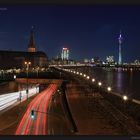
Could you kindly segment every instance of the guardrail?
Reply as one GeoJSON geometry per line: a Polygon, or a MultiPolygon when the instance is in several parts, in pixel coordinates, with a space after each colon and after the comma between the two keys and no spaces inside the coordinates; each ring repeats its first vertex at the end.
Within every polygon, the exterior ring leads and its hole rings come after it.
{"type": "MultiPolygon", "coordinates": [[[[27,90],[23,90],[21,91],[15,92],[6,94],[0,95],[0,111],[1,111],[20,101],[22,102],[23,101],[27,99],[27,90]]],[[[30,97],[38,93],[39,93],[39,86],[35,86],[37,87],[34,87],[28,90],[28,97],[30,97]]]]}

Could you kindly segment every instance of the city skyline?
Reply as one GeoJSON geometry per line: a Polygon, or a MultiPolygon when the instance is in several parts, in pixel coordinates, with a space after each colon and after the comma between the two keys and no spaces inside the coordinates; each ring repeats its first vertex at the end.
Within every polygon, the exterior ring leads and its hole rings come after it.
{"type": "Polygon", "coordinates": [[[35,26],[35,38],[36,42],[37,50],[43,51],[51,58],[56,56],[60,53],[63,46],[66,45],[71,51],[70,58],[79,60],[83,60],[85,58],[91,59],[95,56],[99,56],[103,60],[105,60],[106,56],[113,55],[116,61],[118,61],[118,38],[121,28],[123,38],[122,51],[122,62],[131,62],[136,59],[140,60],[139,51],[140,53],[140,42],[138,36],[140,36],[140,31],[139,27],[140,19],[139,20],[140,11],[139,6],[125,6],[117,5],[119,6],[99,5],[90,5],[92,6],[84,5],[10,5],[1,5],[0,12],[1,21],[0,26],[0,50],[11,50],[26,51],[28,47],[28,39],[30,35],[30,30],[32,26],[35,26]]]}

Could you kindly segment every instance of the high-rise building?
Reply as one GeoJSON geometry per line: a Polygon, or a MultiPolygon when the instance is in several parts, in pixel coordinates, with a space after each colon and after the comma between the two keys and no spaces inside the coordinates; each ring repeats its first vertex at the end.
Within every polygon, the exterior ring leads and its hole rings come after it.
{"type": "Polygon", "coordinates": [[[35,32],[34,34],[34,26],[32,26],[31,33],[30,32],[30,37],[28,47],[28,52],[36,52],[37,51],[36,48],[34,36],[35,32]]]}
{"type": "Polygon", "coordinates": [[[69,60],[69,49],[67,48],[62,48],[61,59],[64,60],[69,60]]]}
{"type": "Polygon", "coordinates": [[[118,64],[121,65],[122,63],[122,52],[121,51],[122,39],[121,30],[120,33],[118,40],[119,40],[119,57],[118,64]]]}

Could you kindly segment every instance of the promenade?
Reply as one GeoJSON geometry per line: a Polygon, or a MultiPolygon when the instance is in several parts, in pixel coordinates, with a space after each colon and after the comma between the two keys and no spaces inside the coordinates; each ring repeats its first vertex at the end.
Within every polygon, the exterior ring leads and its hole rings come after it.
{"type": "Polygon", "coordinates": [[[96,93],[86,87],[86,85],[81,85],[75,82],[71,82],[71,83],[67,85],[67,89],[66,93],[69,106],[75,122],[78,130],[79,131],[75,134],[78,135],[126,135],[139,134],[140,131],[135,132],[135,130],[129,132],[125,129],[124,128],[117,120],[116,122],[117,117],[119,117],[120,113],[118,110],[113,108],[113,106],[108,106],[108,102],[98,93],[96,93]],[[113,117],[112,116],[112,112],[116,115],[116,119],[113,117]],[[109,107],[108,108],[108,111],[104,109],[106,108],[104,107],[109,107]]]}

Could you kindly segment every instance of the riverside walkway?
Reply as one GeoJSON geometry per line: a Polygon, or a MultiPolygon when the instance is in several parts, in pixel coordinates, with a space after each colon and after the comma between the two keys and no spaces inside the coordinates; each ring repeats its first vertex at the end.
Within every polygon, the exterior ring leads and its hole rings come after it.
{"type": "Polygon", "coordinates": [[[75,82],[71,82],[71,83],[67,85],[67,89],[66,92],[67,98],[71,112],[72,114],[78,130],[77,135],[127,135],[140,134],[140,127],[135,125],[135,124],[132,119],[131,123],[131,118],[127,118],[118,110],[114,107],[99,94],[94,92],[83,85],[79,85],[81,84],[75,82]]]}

